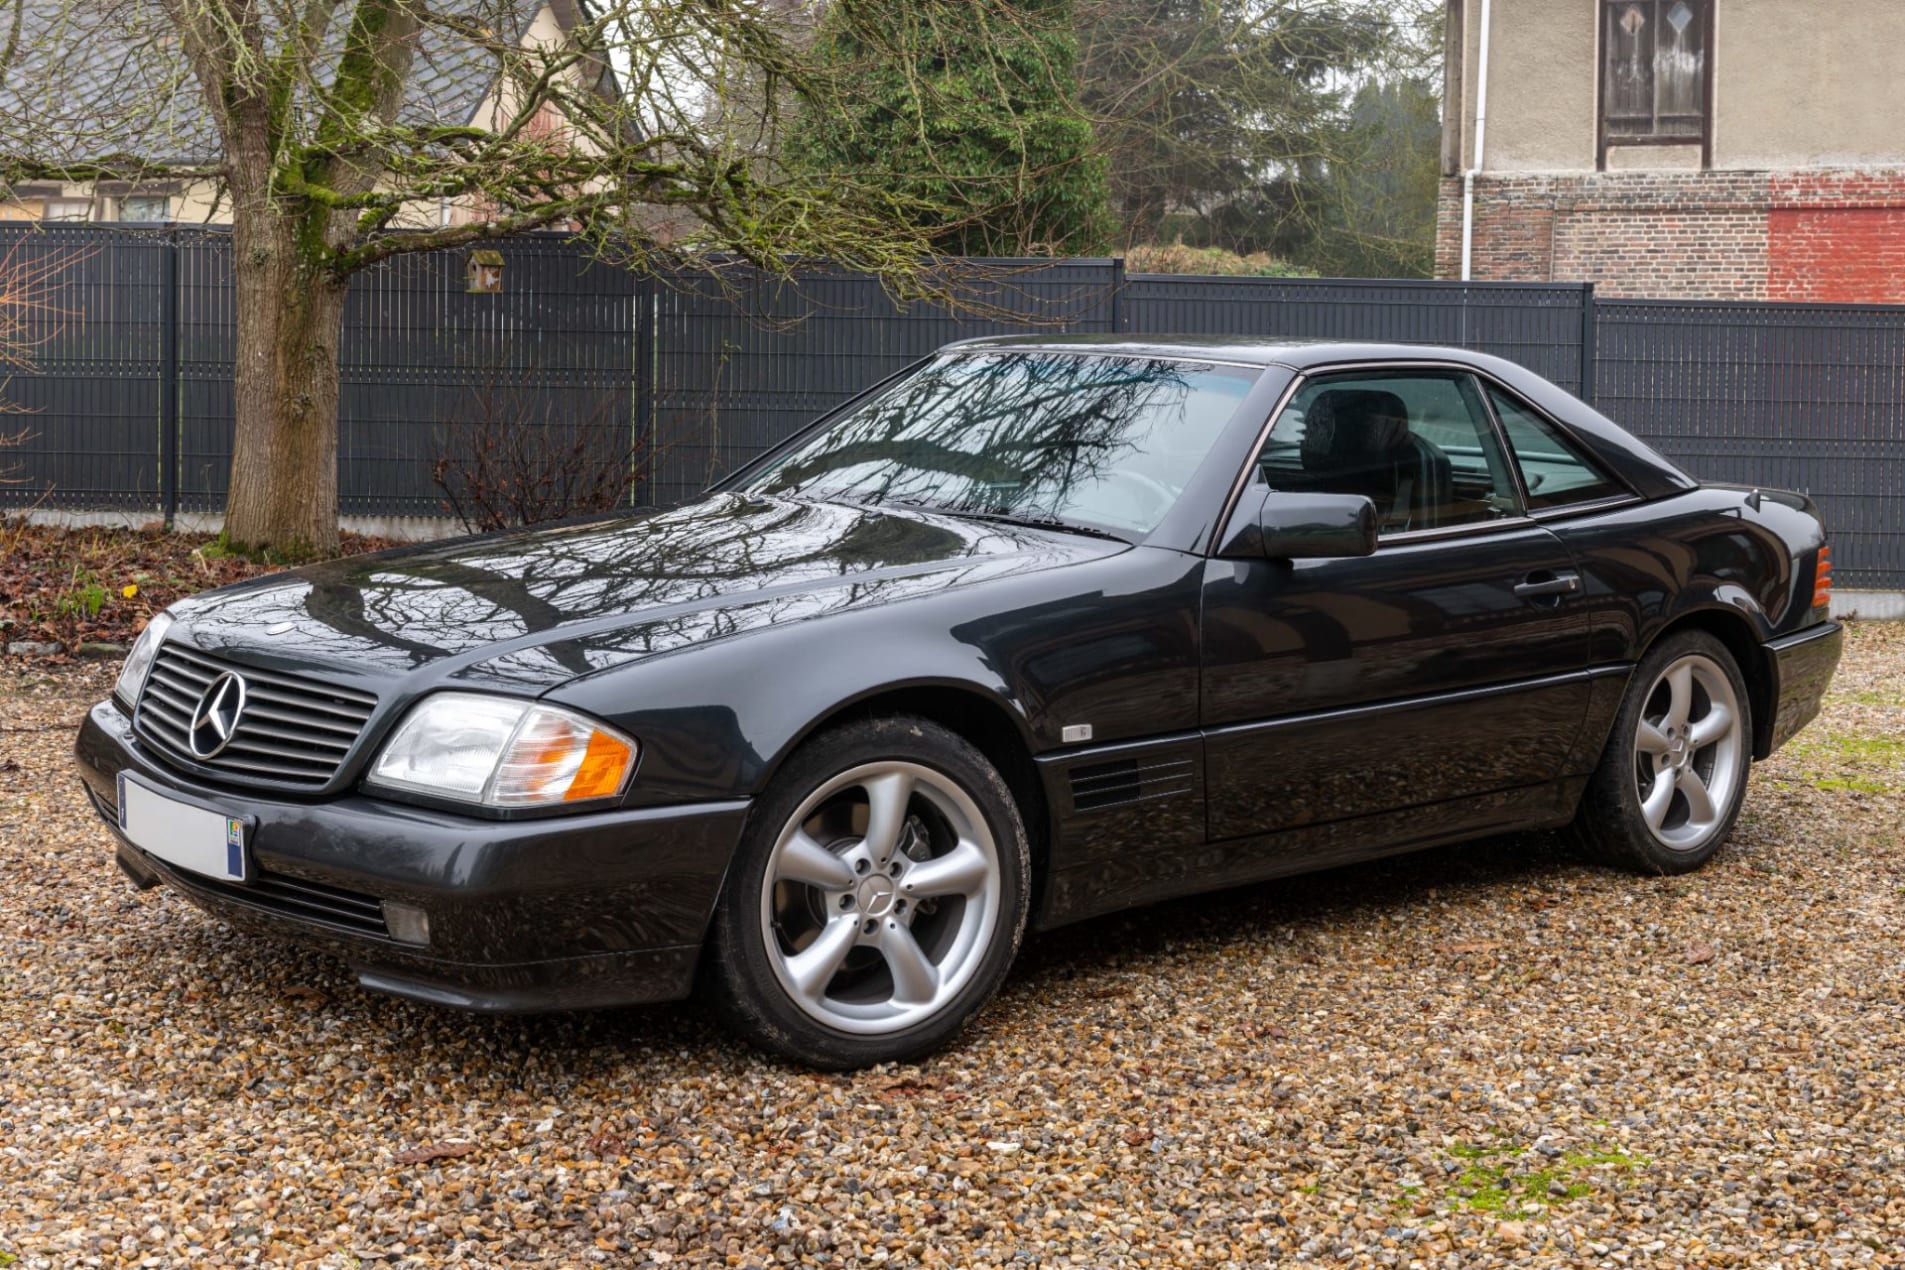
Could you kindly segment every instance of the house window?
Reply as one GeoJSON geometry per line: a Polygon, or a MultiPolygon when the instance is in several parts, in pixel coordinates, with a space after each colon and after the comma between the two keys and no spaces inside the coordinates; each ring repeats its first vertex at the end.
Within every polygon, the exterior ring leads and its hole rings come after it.
{"type": "Polygon", "coordinates": [[[1601,0],[1602,26],[1601,158],[1604,164],[1607,147],[1623,145],[1702,145],[1704,155],[1709,143],[1712,15],[1712,0],[1601,0]]]}
{"type": "Polygon", "coordinates": [[[150,223],[167,221],[170,201],[166,196],[131,195],[121,199],[119,219],[123,222],[150,223]]]}
{"type": "Polygon", "coordinates": [[[44,221],[82,222],[90,221],[92,213],[92,203],[90,199],[83,200],[73,199],[51,199],[45,205],[44,221]]]}

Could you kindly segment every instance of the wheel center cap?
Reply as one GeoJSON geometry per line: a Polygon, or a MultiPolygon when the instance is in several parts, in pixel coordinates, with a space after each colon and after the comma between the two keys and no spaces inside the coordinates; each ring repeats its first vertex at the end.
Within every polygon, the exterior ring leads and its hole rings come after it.
{"type": "Polygon", "coordinates": [[[857,901],[862,912],[874,917],[885,916],[892,908],[897,895],[896,887],[891,879],[878,874],[865,878],[857,888],[857,901]]]}

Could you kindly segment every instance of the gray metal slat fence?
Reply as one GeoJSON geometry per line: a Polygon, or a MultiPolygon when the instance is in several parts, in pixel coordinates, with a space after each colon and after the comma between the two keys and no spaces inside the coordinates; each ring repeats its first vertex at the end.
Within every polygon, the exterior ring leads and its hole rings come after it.
{"type": "Polygon", "coordinates": [[[20,446],[0,455],[0,468],[19,463],[25,484],[0,489],[10,502],[32,501],[59,508],[132,509],[155,506],[161,492],[156,427],[161,380],[162,290],[166,248],[153,240],[105,238],[81,228],[51,227],[33,234],[0,226],[0,264],[17,295],[19,351],[31,361],[23,367],[0,362],[0,433],[25,433],[20,446]]]}
{"type": "Polygon", "coordinates": [[[1597,406],[1702,479],[1797,489],[1817,498],[1835,540],[1835,578],[1844,587],[1892,589],[1905,586],[1905,308],[1658,300],[1602,300],[1597,307],[1597,406]]]}
{"type": "MultiPolygon", "coordinates": [[[[345,514],[436,515],[444,512],[444,494],[434,476],[439,455],[461,457],[488,434],[513,426],[580,432],[607,457],[628,453],[632,444],[634,335],[641,281],[557,239],[526,238],[493,245],[504,257],[505,290],[499,294],[468,293],[462,252],[397,256],[357,277],[349,296],[339,350],[339,502],[345,514]]],[[[210,512],[222,508],[230,460],[234,410],[231,377],[235,332],[228,235],[204,232],[180,237],[181,510],[210,512]]]]}
{"type": "Polygon", "coordinates": [[[1127,279],[1122,309],[1128,331],[1151,334],[1175,333],[1456,345],[1515,360],[1573,392],[1582,385],[1582,307],[1589,292],[1581,285],[1440,283],[1416,281],[1181,276],[1132,274],[1127,279]]]}
{"type": "Polygon", "coordinates": [[[1031,261],[982,261],[977,276],[941,280],[951,303],[926,298],[898,304],[874,278],[818,269],[795,280],[778,280],[750,270],[674,275],[660,280],[653,293],[653,472],[648,496],[662,504],[683,500],[859,391],[954,340],[1034,329],[1104,334],[1113,330],[1118,265],[1111,260],[1031,261]]]}
{"type": "MultiPolygon", "coordinates": [[[[340,348],[340,499],[347,514],[446,515],[436,464],[496,435],[578,438],[603,460],[647,467],[641,502],[678,502],[870,384],[955,339],[1028,330],[1355,339],[1462,345],[1510,358],[1585,396],[1702,478],[1795,487],[1820,499],[1836,537],[1840,585],[1905,590],[1905,308],[1597,299],[1585,285],[1127,275],[1118,260],[967,262],[936,297],[896,303],[874,278],[827,269],[779,280],[744,268],[639,279],[552,235],[492,244],[506,259],[502,294],[468,294],[462,252],[396,258],[356,281],[340,348]]],[[[0,486],[0,505],[159,513],[173,489],[179,510],[213,512],[222,506],[231,448],[233,326],[229,235],[221,231],[0,225],[0,259],[40,276],[26,328],[34,364],[7,377],[0,395],[26,412],[0,421],[30,435],[0,463],[17,462],[24,480],[0,486]],[[173,447],[164,435],[168,394],[175,407],[173,447]],[[178,361],[167,389],[167,347],[178,361]]]]}

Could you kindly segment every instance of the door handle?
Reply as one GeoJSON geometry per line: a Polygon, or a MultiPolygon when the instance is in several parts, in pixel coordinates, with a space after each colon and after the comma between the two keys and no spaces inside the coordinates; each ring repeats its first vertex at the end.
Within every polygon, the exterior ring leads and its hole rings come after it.
{"type": "Polygon", "coordinates": [[[1540,571],[1529,575],[1527,579],[1513,588],[1515,594],[1522,598],[1558,597],[1577,593],[1583,588],[1578,573],[1571,571],[1556,572],[1540,571]]]}

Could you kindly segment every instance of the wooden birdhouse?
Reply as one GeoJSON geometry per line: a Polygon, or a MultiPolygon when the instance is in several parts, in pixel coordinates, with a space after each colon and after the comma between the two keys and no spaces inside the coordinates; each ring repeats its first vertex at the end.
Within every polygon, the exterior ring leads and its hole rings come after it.
{"type": "Polygon", "coordinates": [[[501,252],[493,249],[481,249],[470,251],[466,262],[467,292],[473,294],[500,294],[503,289],[504,258],[501,252]]]}

